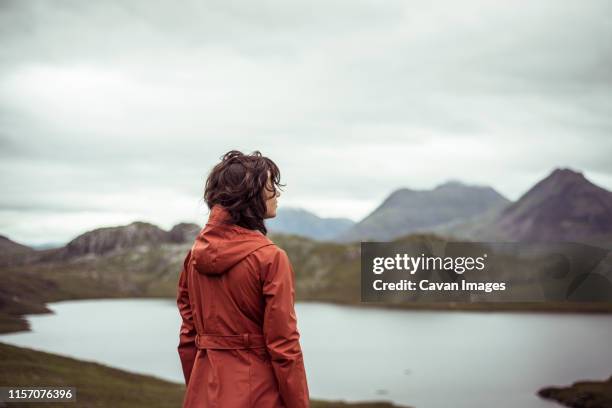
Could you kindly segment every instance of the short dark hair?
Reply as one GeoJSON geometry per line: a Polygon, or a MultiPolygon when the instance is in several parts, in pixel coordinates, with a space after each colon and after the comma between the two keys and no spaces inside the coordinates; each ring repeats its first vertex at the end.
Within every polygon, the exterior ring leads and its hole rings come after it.
{"type": "Polygon", "coordinates": [[[248,156],[237,150],[232,150],[221,156],[221,161],[211,171],[206,181],[204,195],[204,199],[209,209],[218,204],[226,208],[231,216],[232,223],[248,229],[261,231],[264,235],[268,234],[264,221],[264,217],[266,213],[266,201],[263,194],[263,190],[267,185],[269,171],[272,183],[272,192],[277,193],[277,189],[285,185],[280,183],[280,171],[277,165],[270,159],[262,155],[259,151],[255,151],[248,156]]]}

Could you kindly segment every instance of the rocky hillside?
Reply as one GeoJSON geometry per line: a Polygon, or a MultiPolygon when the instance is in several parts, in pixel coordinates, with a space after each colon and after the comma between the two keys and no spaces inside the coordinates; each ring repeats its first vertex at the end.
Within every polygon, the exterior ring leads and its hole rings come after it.
{"type": "Polygon", "coordinates": [[[20,244],[14,241],[3,235],[0,235],[0,252],[5,253],[26,252],[33,251],[33,248],[25,245],[20,244]]]}
{"type": "Polygon", "coordinates": [[[368,216],[346,232],[338,236],[338,241],[369,241],[374,240],[387,241],[400,236],[415,232],[430,230],[440,225],[461,221],[488,211],[504,207],[510,202],[491,187],[472,186],[457,182],[448,182],[430,190],[415,190],[404,188],[394,192],[377,208],[368,216]]]}
{"type": "Polygon", "coordinates": [[[23,258],[31,256],[36,252],[34,249],[28,246],[20,244],[12,240],[5,236],[0,235],[0,266],[5,266],[14,264],[20,262],[23,258]]]}
{"type": "Polygon", "coordinates": [[[169,232],[168,237],[170,242],[182,243],[183,242],[192,242],[198,234],[202,228],[198,225],[193,223],[179,223],[174,226],[169,232]]]}
{"type": "Polygon", "coordinates": [[[137,221],[123,226],[105,227],[86,232],[76,237],[63,247],[43,251],[39,251],[39,261],[53,261],[64,260],[85,255],[97,256],[144,245],[158,245],[164,243],[180,243],[192,241],[200,230],[198,225],[190,223],[181,223],[176,225],[169,231],[164,230],[155,225],[145,222],[137,221]]]}

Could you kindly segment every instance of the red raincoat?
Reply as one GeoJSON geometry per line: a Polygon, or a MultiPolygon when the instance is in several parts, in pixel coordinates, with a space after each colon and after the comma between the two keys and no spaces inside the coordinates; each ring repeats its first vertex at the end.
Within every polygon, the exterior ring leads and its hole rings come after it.
{"type": "Polygon", "coordinates": [[[183,403],[183,408],[298,408],[309,407],[309,395],[294,306],[294,272],[286,253],[260,232],[222,223],[230,218],[227,210],[216,204],[212,210],[207,224],[199,234],[184,261],[178,284],[177,303],[182,320],[180,331],[178,350],[187,387],[183,403]]]}

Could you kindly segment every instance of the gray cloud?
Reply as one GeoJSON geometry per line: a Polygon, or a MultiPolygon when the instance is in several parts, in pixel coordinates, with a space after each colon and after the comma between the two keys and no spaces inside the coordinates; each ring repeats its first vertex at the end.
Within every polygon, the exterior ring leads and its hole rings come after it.
{"type": "Polygon", "coordinates": [[[606,153],[612,151],[612,92],[611,6],[607,1],[514,3],[430,1],[313,1],[307,2],[189,1],[180,3],[136,0],[100,2],[58,1],[3,1],[0,8],[0,178],[5,196],[0,203],[0,233],[29,242],[63,240],[93,226],[142,218],[167,226],[184,219],[202,222],[206,215],[199,199],[205,175],[222,154],[229,149],[260,150],[280,164],[287,187],[280,204],[301,206],[324,215],[362,217],[398,187],[430,188],[451,178],[493,186],[513,200],[556,166],[576,167],[604,187],[612,188],[612,169],[606,153]]]}

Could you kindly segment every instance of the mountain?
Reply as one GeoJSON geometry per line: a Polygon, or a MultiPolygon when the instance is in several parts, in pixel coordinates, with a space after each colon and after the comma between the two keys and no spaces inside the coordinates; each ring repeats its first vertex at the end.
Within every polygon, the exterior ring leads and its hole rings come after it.
{"type": "Polygon", "coordinates": [[[13,253],[26,252],[33,251],[33,248],[16,242],[3,235],[0,235],[0,253],[13,253]]]}
{"type": "Polygon", "coordinates": [[[101,255],[114,250],[119,249],[129,248],[144,244],[157,244],[168,240],[168,233],[160,228],[152,224],[144,222],[137,221],[125,226],[100,228],[85,233],[70,241],[65,248],[68,256],[75,256],[89,254],[101,255]]]}
{"type": "Polygon", "coordinates": [[[532,241],[568,241],[591,242],[605,241],[612,242],[612,192],[594,184],[581,173],[567,168],[558,168],[536,184],[524,194],[514,203],[486,219],[476,219],[464,224],[450,228],[446,231],[455,236],[483,240],[532,241]]]}
{"type": "Polygon", "coordinates": [[[585,178],[583,174],[569,169],[556,169],[547,177],[538,183],[523,195],[518,201],[504,210],[496,220],[495,225],[497,229],[503,231],[506,237],[513,240],[542,240],[546,241],[557,240],[567,241],[572,240],[580,240],[612,234],[612,193],[594,184],[585,178]]]}
{"type": "Polygon", "coordinates": [[[141,221],[136,221],[127,225],[98,228],[81,234],[62,247],[36,251],[38,261],[44,261],[63,260],[86,255],[98,256],[119,250],[147,245],[159,245],[165,243],[179,243],[192,242],[201,228],[196,224],[190,223],[180,223],[176,225],[169,231],[164,230],[153,224],[141,221]]]}
{"type": "Polygon", "coordinates": [[[295,208],[284,208],[278,210],[276,218],[266,220],[266,225],[271,232],[298,235],[318,240],[329,240],[348,229],[355,224],[352,220],[345,218],[322,218],[306,210],[295,208]]]}
{"type": "Polygon", "coordinates": [[[14,241],[3,235],[0,235],[0,266],[10,265],[15,263],[21,258],[29,255],[35,252],[35,250],[28,246],[20,244],[14,241]]]}
{"type": "Polygon", "coordinates": [[[416,190],[405,188],[394,191],[383,203],[364,219],[336,238],[340,241],[353,241],[376,240],[385,241],[414,232],[430,230],[439,225],[459,222],[479,214],[506,206],[510,202],[491,187],[467,185],[456,181],[451,181],[438,186],[431,190],[416,190]]]}
{"type": "Polygon", "coordinates": [[[200,231],[201,227],[194,223],[179,223],[174,226],[169,232],[169,237],[170,241],[179,243],[184,242],[193,242],[200,231]]]}

